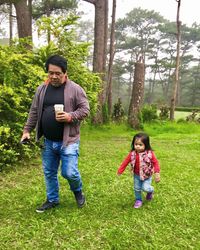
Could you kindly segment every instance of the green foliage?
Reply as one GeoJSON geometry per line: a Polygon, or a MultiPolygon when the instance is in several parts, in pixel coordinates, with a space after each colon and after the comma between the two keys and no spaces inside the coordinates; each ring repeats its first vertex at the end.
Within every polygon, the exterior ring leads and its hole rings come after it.
{"type": "Polygon", "coordinates": [[[168,106],[164,105],[160,107],[160,112],[159,117],[161,120],[165,120],[169,119],[169,112],[170,110],[168,106]]]}
{"type": "Polygon", "coordinates": [[[62,55],[68,59],[68,72],[69,78],[82,86],[86,91],[90,104],[91,112],[91,116],[95,114],[97,96],[99,89],[99,84],[100,80],[98,76],[90,72],[84,65],[88,51],[88,44],[84,43],[79,43],[75,41],[75,35],[73,27],[77,19],[77,16],[69,16],[69,18],[62,19],[61,17],[57,19],[45,19],[44,23],[41,22],[41,31],[51,27],[54,40],[48,45],[40,48],[36,48],[32,51],[27,49],[23,44],[27,44],[26,40],[15,41],[11,47],[0,47],[0,98],[0,169],[4,168],[7,166],[13,166],[18,161],[28,157],[29,158],[38,152],[34,142],[29,146],[22,146],[19,142],[22,134],[22,130],[36,89],[45,79],[46,75],[44,71],[44,64],[47,58],[51,55],[57,53],[62,55]]]}
{"type": "Polygon", "coordinates": [[[176,111],[180,111],[191,112],[195,110],[200,111],[200,107],[176,107],[175,109],[176,111]]]}
{"type": "Polygon", "coordinates": [[[107,103],[104,103],[102,109],[103,119],[103,123],[105,123],[105,124],[110,122],[110,118],[108,112],[108,107],[107,103]]]}
{"type": "Polygon", "coordinates": [[[65,13],[70,10],[73,9],[77,8],[78,1],[76,0],[72,0],[62,1],[64,0],[54,1],[56,0],[50,1],[45,0],[41,1],[34,1],[33,4],[33,10],[32,12],[33,18],[37,19],[44,15],[52,14],[53,11],[53,14],[61,14],[61,12],[65,12],[65,13]]]}
{"type": "MultiPolygon", "coordinates": [[[[140,8],[134,8],[123,18],[117,20],[115,33],[117,42],[116,43],[117,48],[116,53],[116,57],[120,58],[120,54],[122,51],[128,55],[129,55],[129,61],[121,64],[121,73],[113,67],[113,76],[118,75],[115,78],[122,90],[126,90],[122,81],[118,80],[119,77],[126,78],[125,73],[130,76],[130,84],[132,83],[133,71],[133,66],[141,52],[141,51],[150,70],[149,79],[146,76],[145,87],[145,99],[148,103],[161,101],[166,104],[169,103],[170,92],[173,87],[174,78],[173,74],[175,66],[176,48],[176,22],[170,22],[159,15],[159,13],[153,11],[143,10],[140,8]],[[122,73],[122,69],[126,71],[122,73]]],[[[200,88],[199,80],[200,78],[200,68],[193,51],[196,48],[199,53],[198,44],[200,31],[199,25],[195,24],[191,27],[187,27],[186,25],[182,25],[181,34],[181,49],[186,52],[181,55],[180,79],[180,88],[179,90],[181,105],[188,106],[200,106],[199,98],[200,88]]],[[[114,92],[112,97],[116,98],[119,94],[114,92]]]]}
{"type": "Polygon", "coordinates": [[[37,65],[45,70],[45,63],[48,57],[54,54],[58,54],[59,52],[58,47],[52,42],[51,42],[46,46],[42,46],[39,48],[35,48],[33,58],[33,62],[36,66],[37,65]]]}
{"type": "Polygon", "coordinates": [[[0,86],[1,84],[0,93],[0,165],[0,169],[4,168],[7,166],[14,165],[19,159],[23,159],[25,157],[31,157],[34,153],[34,151],[26,147],[22,147],[19,142],[21,137],[23,125],[24,125],[31,102],[35,89],[41,82],[44,77],[44,71],[36,65],[32,64],[32,56],[30,52],[24,51],[24,47],[21,51],[18,45],[14,45],[11,47],[0,47],[0,67],[2,70],[0,74],[0,86]]]}
{"type": "Polygon", "coordinates": [[[122,105],[121,99],[119,98],[118,97],[118,102],[114,104],[112,118],[113,116],[113,120],[117,122],[121,122],[123,119],[125,115],[124,109],[122,105]]]}
{"type": "Polygon", "coordinates": [[[177,124],[180,123],[187,123],[185,119],[184,118],[180,118],[178,119],[177,120],[177,124]]]}
{"type": "Polygon", "coordinates": [[[78,17],[71,14],[68,18],[60,16],[59,18],[52,17],[50,18],[42,18],[38,23],[40,33],[46,32],[50,29],[52,36],[52,40],[50,44],[37,49],[36,53],[35,62],[39,62],[40,67],[45,62],[48,56],[55,53],[55,52],[60,54],[67,58],[68,62],[68,74],[70,79],[76,82],[82,86],[86,92],[90,103],[91,113],[91,117],[95,115],[97,100],[97,96],[100,89],[100,79],[97,75],[90,72],[88,68],[85,67],[85,63],[87,59],[88,53],[89,43],[81,43],[76,41],[76,33],[75,31],[78,17]]]}
{"type": "Polygon", "coordinates": [[[200,123],[200,111],[196,110],[198,111],[195,110],[191,113],[193,114],[191,114],[186,117],[186,121],[193,122],[195,122],[200,123]]]}
{"type": "Polygon", "coordinates": [[[12,134],[10,128],[4,125],[5,126],[0,126],[0,164],[0,171],[7,166],[8,166],[13,163],[15,163],[18,159],[19,154],[20,153],[16,152],[15,147],[13,149],[12,145],[13,146],[15,142],[15,139],[12,134]]]}
{"type": "Polygon", "coordinates": [[[157,119],[158,118],[157,113],[157,106],[152,104],[153,105],[145,105],[143,106],[141,111],[142,121],[145,122],[151,122],[157,119]]]}

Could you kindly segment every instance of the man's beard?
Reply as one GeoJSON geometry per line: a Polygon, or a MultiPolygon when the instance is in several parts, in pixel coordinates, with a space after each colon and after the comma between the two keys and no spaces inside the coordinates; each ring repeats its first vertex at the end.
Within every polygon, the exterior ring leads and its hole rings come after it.
{"type": "Polygon", "coordinates": [[[59,87],[63,84],[61,82],[57,82],[53,81],[55,82],[51,81],[50,84],[55,87],[59,87]]]}

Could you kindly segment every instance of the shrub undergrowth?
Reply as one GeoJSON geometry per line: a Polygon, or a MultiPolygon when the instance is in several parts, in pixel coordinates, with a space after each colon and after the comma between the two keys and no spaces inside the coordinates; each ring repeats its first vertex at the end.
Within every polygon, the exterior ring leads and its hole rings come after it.
{"type": "MultiPolygon", "coordinates": [[[[24,161],[25,159],[33,157],[32,152],[35,152],[36,148],[33,137],[31,149],[24,147],[20,144],[20,139],[22,134],[22,130],[26,120],[33,96],[37,87],[48,77],[44,71],[44,64],[49,56],[56,53],[65,57],[68,61],[68,77],[82,86],[86,92],[90,103],[91,117],[94,116],[96,108],[96,102],[100,83],[100,79],[97,75],[93,73],[84,65],[87,58],[89,44],[77,42],[76,37],[74,32],[76,27],[76,21],[78,17],[72,15],[63,18],[59,17],[60,18],[51,17],[50,20],[45,20],[51,23],[52,30],[57,30],[54,34],[54,38],[50,44],[39,48],[34,48],[32,51],[23,46],[23,40],[13,42],[12,46],[0,46],[0,104],[0,171],[14,165],[19,161],[24,161]]],[[[41,23],[40,30],[45,32],[45,23],[41,23]]]]}

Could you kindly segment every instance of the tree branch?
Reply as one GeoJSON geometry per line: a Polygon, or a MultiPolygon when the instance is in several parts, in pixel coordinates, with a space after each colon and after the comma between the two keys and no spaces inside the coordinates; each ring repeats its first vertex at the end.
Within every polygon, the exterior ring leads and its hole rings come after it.
{"type": "Polygon", "coordinates": [[[97,0],[82,0],[84,1],[95,5],[96,1],[97,0]]]}
{"type": "Polygon", "coordinates": [[[5,4],[14,3],[16,1],[14,0],[0,0],[0,5],[5,4]]]}

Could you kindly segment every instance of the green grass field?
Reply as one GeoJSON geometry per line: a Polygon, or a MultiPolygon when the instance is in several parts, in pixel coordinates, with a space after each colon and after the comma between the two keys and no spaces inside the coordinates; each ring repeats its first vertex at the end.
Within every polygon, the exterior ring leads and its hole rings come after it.
{"type": "Polygon", "coordinates": [[[185,118],[193,113],[191,112],[187,112],[179,111],[175,111],[175,118],[176,120],[181,119],[187,119],[185,118]]]}
{"type": "Polygon", "coordinates": [[[132,177],[127,169],[121,177],[116,175],[117,168],[130,149],[130,144],[135,131],[124,126],[82,127],[79,167],[83,178],[84,189],[87,199],[87,205],[81,209],[77,208],[72,194],[63,178],[59,177],[60,181],[60,207],[42,214],[35,213],[35,208],[45,200],[45,188],[40,159],[34,159],[24,165],[6,173],[1,173],[0,180],[0,243],[0,249],[41,249],[94,250],[99,249],[112,250],[143,250],[200,249],[200,237],[199,202],[200,192],[199,188],[200,172],[199,158],[200,138],[200,126],[193,124],[167,123],[146,125],[144,129],[151,136],[151,143],[161,166],[161,182],[157,184],[153,182],[155,189],[155,195],[152,202],[145,202],[141,209],[131,208],[134,202],[132,177]]]}
{"type": "MultiPolygon", "coordinates": [[[[174,113],[175,117],[175,119],[176,121],[180,119],[184,119],[185,120],[187,116],[192,114],[192,112],[180,111],[175,111],[175,115],[174,113]]],[[[159,110],[157,113],[158,117],[160,113],[160,112],[159,110]]]]}

